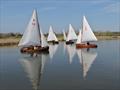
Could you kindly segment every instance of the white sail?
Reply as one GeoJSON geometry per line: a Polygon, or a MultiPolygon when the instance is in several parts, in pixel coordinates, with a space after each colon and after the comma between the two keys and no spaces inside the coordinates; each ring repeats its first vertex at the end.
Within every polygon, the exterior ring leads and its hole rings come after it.
{"type": "Polygon", "coordinates": [[[85,78],[86,77],[89,70],[96,57],[97,57],[97,53],[90,52],[84,51],[82,51],[82,57],[83,71],[83,77],[85,78]]]}
{"type": "Polygon", "coordinates": [[[66,34],[64,30],[63,29],[63,35],[65,41],[66,39],[66,34]]]}
{"type": "Polygon", "coordinates": [[[79,33],[76,44],[80,44],[81,42],[81,38],[82,40],[81,35],[81,31],[80,29],[79,33]]]}
{"type": "Polygon", "coordinates": [[[93,32],[92,32],[91,28],[86,19],[84,15],[83,17],[83,23],[82,36],[82,42],[96,41],[97,41],[97,39],[93,32]]]}
{"type": "Polygon", "coordinates": [[[46,39],[44,35],[40,29],[41,39],[41,47],[45,47],[48,46],[47,40],[46,39]]]}
{"type": "Polygon", "coordinates": [[[52,59],[57,50],[58,46],[57,44],[55,45],[53,45],[49,44],[49,54],[51,59],[52,59]]]}
{"type": "Polygon", "coordinates": [[[74,56],[76,52],[76,49],[74,45],[67,45],[67,47],[66,45],[69,57],[69,63],[71,64],[74,56]]]}
{"type": "Polygon", "coordinates": [[[27,46],[34,45],[32,46],[36,45],[40,45],[40,36],[39,25],[38,21],[37,12],[38,11],[34,10],[32,16],[26,29],[18,45],[19,46],[27,46]]]}
{"type": "Polygon", "coordinates": [[[66,40],[66,41],[73,40],[77,40],[77,36],[71,24],[69,24],[69,29],[68,34],[66,40]]]}
{"type": "Polygon", "coordinates": [[[29,78],[32,84],[34,89],[37,90],[37,89],[39,86],[41,74],[41,57],[27,57],[20,60],[20,61],[23,67],[23,68],[27,74],[27,75],[29,78]]]}
{"type": "Polygon", "coordinates": [[[81,49],[77,49],[77,53],[79,60],[79,61],[82,66],[82,55],[81,57],[82,54],[81,49]]]}
{"type": "Polygon", "coordinates": [[[54,32],[53,31],[52,25],[51,27],[50,25],[49,32],[48,36],[47,41],[58,41],[58,40],[54,32]]]}

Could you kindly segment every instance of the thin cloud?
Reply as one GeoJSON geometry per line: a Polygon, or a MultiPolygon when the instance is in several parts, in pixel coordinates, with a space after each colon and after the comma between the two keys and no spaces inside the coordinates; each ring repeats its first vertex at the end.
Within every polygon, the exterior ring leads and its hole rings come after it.
{"type": "Polygon", "coordinates": [[[92,0],[91,3],[94,4],[100,4],[108,2],[108,0],[92,0]]]}
{"type": "Polygon", "coordinates": [[[57,8],[55,7],[46,7],[41,10],[53,10],[57,8]]]}
{"type": "Polygon", "coordinates": [[[40,11],[45,11],[56,10],[58,8],[54,7],[44,7],[43,9],[42,7],[40,11]]]}
{"type": "Polygon", "coordinates": [[[105,11],[109,13],[120,13],[120,3],[118,2],[116,3],[110,4],[105,7],[104,8],[105,11]]]}

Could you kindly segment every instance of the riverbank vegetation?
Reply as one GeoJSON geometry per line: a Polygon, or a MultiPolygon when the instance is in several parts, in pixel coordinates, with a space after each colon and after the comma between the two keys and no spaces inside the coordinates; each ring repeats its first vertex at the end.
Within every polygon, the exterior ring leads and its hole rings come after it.
{"type": "MultiPolygon", "coordinates": [[[[22,36],[22,34],[18,33],[0,33],[0,46],[10,46],[17,45],[22,36]]],[[[105,40],[108,39],[106,40],[115,39],[120,39],[120,32],[94,32],[96,36],[98,39],[99,40],[105,40]]],[[[56,32],[56,35],[58,39],[58,40],[62,41],[63,39],[63,34],[62,33],[58,34],[56,32]]],[[[48,34],[45,34],[46,38],[48,34]]]]}

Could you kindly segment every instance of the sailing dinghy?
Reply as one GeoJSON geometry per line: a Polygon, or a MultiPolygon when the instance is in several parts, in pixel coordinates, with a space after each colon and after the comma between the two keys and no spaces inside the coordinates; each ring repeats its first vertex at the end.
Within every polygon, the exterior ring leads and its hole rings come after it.
{"type": "Polygon", "coordinates": [[[42,31],[40,31],[40,29],[38,19],[37,12],[38,11],[34,10],[32,16],[26,29],[18,45],[18,46],[22,47],[21,50],[22,53],[30,53],[39,52],[48,51],[49,49],[48,45],[46,45],[48,44],[44,42],[48,42],[43,38],[45,38],[43,34],[42,35],[42,31]]]}
{"type": "Polygon", "coordinates": [[[58,44],[59,43],[57,38],[54,32],[53,31],[52,25],[51,27],[50,25],[48,37],[47,39],[48,43],[58,44]]]}
{"type": "Polygon", "coordinates": [[[71,24],[69,24],[69,29],[68,34],[66,40],[66,44],[73,44],[76,39],[77,41],[77,36],[71,24]]]}
{"type": "Polygon", "coordinates": [[[97,48],[97,45],[95,44],[90,44],[90,42],[95,41],[97,41],[97,39],[92,30],[91,29],[91,28],[86,19],[84,15],[83,18],[83,26],[82,30],[79,31],[78,39],[77,40],[76,44],[76,48],[97,48]]]}

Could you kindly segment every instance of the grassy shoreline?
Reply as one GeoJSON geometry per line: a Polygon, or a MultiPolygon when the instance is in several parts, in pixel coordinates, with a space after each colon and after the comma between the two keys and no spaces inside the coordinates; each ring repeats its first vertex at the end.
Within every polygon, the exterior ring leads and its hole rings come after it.
{"type": "MultiPolygon", "coordinates": [[[[0,38],[0,47],[2,47],[9,46],[7,47],[12,46],[17,46],[21,38],[22,37],[3,37],[5,38],[0,38]]],[[[96,36],[98,40],[115,40],[120,39],[120,36],[96,36]]],[[[63,36],[59,35],[60,36],[57,36],[59,41],[63,41],[63,36]]]]}
{"type": "MultiPolygon", "coordinates": [[[[7,47],[13,46],[17,46],[22,36],[22,34],[18,33],[0,33],[0,47],[2,47],[9,46],[7,47]]],[[[94,32],[98,40],[109,40],[120,39],[120,32],[94,32]]],[[[63,41],[63,34],[61,33],[57,34],[56,35],[59,41],[63,41]]],[[[44,35],[47,37],[48,35],[48,33],[44,35]]],[[[78,36],[78,31],[77,34],[78,36]]]]}

